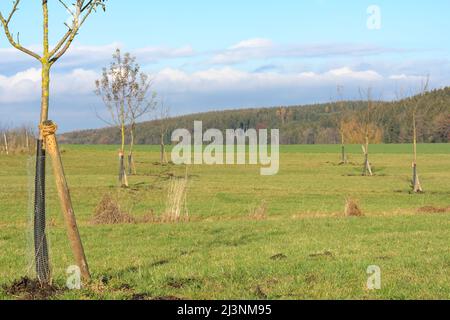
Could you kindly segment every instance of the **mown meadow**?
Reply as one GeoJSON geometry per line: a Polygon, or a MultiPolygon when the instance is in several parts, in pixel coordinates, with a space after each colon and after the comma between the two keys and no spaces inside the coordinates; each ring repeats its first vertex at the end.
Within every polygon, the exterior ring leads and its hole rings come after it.
{"type": "MultiPolygon", "coordinates": [[[[280,174],[266,177],[259,175],[260,166],[189,166],[187,201],[190,222],[170,223],[142,219],[141,223],[106,225],[92,223],[94,212],[101,199],[107,194],[117,200],[122,210],[133,217],[158,217],[165,211],[170,180],[186,174],[185,166],[160,165],[158,146],[138,146],[135,152],[137,175],[129,176],[130,188],[122,189],[117,186],[117,146],[92,146],[63,145],[63,160],[80,229],[94,281],[79,291],[60,290],[53,298],[110,299],[146,299],[165,298],[200,299],[450,299],[450,144],[421,144],[419,148],[418,168],[425,194],[410,194],[412,145],[372,145],[370,159],[375,173],[373,177],[361,177],[363,157],[360,146],[348,146],[350,164],[340,166],[340,147],[332,145],[281,146],[280,174]],[[378,265],[383,273],[381,290],[367,291],[367,266],[378,265]],[[356,199],[365,217],[345,217],[344,208],[347,198],[356,199]]],[[[24,276],[33,276],[31,229],[33,170],[33,159],[23,155],[1,155],[0,163],[0,286],[7,285],[24,276]]],[[[48,231],[55,285],[64,289],[67,267],[73,264],[49,162],[47,184],[48,231]]],[[[0,299],[24,298],[10,295],[0,289],[0,299]]]]}

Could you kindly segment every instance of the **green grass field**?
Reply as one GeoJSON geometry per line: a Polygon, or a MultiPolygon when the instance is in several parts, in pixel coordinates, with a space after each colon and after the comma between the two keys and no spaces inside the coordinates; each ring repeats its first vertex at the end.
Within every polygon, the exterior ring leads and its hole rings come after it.
{"type": "MultiPolygon", "coordinates": [[[[130,188],[118,190],[117,185],[117,146],[64,146],[63,159],[80,228],[94,280],[81,291],[65,291],[53,298],[62,299],[129,299],[133,297],[174,297],[189,299],[450,299],[450,213],[420,213],[419,207],[445,208],[450,206],[450,144],[419,145],[419,171],[425,194],[410,195],[411,161],[411,145],[376,145],[371,147],[371,159],[376,175],[372,177],[361,177],[363,159],[360,146],[348,146],[351,165],[338,166],[340,146],[282,146],[280,174],[270,177],[259,176],[259,166],[189,166],[189,187],[187,201],[191,222],[175,224],[155,224],[92,225],[91,220],[96,206],[103,196],[109,193],[118,198],[123,209],[137,217],[153,214],[158,215],[164,212],[170,176],[184,176],[184,167],[158,165],[158,147],[138,146],[136,154],[138,175],[130,177],[130,188]],[[367,268],[375,264],[382,269],[382,289],[374,291],[366,290],[367,268]],[[357,199],[365,215],[361,218],[344,217],[344,204],[347,197],[357,199]],[[255,220],[249,216],[262,202],[267,204],[267,219],[255,220]]],[[[0,286],[9,284],[25,275],[33,276],[31,230],[31,201],[34,161],[26,156],[0,156],[0,286]]],[[[54,280],[58,286],[65,287],[65,271],[73,262],[49,164],[47,181],[49,234],[54,280]]],[[[16,299],[0,290],[0,299],[16,299]]]]}

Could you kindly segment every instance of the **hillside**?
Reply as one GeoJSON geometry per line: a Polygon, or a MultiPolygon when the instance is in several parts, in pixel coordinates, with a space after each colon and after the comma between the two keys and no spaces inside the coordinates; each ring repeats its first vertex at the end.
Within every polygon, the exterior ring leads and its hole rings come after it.
{"type": "MultiPolygon", "coordinates": [[[[340,133],[339,129],[341,125],[345,134],[347,143],[358,143],[362,142],[367,115],[367,109],[368,103],[363,101],[343,102],[312,105],[253,109],[220,111],[189,115],[172,118],[166,121],[168,129],[165,139],[170,142],[170,133],[177,128],[184,128],[191,129],[195,120],[203,121],[204,130],[215,128],[220,130],[242,128],[280,128],[281,144],[330,144],[340,142],[340,133]]],[[[414,97],[399,101],[374,103],[370,117],[372,136],[372,141],[379,143],[402,143],[411,141],[412,129],[412,109],[415,104],[414,97]]],[[[419,141],[428,143],[449,142],[450,138],[450,87],[429,92],[419,100],[417,119],[419,141]]],[[[76,144],[118,144],[120,140],[120,132],[118,128],[106,128],[102,129],[78,131],[64,134],[60,137],[61,143],[76,144]]],[[[137,127],[136,138],[137,144],[159,144],[160,129],[161,123],[157,121],[141,122],[137,127]]]]}

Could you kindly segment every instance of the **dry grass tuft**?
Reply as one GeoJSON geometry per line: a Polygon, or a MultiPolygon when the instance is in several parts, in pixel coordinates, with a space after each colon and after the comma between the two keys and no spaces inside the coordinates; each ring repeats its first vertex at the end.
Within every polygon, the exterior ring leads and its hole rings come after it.
{"type": "Polygon", "coordinates": [[[155,223],[159,223],[160,221],[159,217],[156,216],[154,211],[152,210],[151,210],[143,216],[139,218],[136,222],[146,224],[155,223]]]}
{"type": "Polygon", "coordinates": [[[356,200],[349,198],[346,199],[345,210],[345,216],[350,217],[363,217],[364,215],[362,211],[359,206],[358,202],[356,200]]]}
{"type": "Polygon", "coordinates": [[[184,178],[171,178],[170,181],[166,206],[166,210],[161,218],[161,222],[168,222],[172,223],[177,222],[185,222],[189,221],[189,214],[187,206],[187,195],[188,179],[186,174],[184,178]]]}
{"type": "Polygon", "coordinates": [[[260,205],[256,207],[250,212],[249,217],[250,219],[255,220],[266,220],[267,218],[267,213],[268,209],[267,202],[264,200],[263,200],[260,205]]]}
{"type": "Polygon", "coordinates": [[[117,201],[110,195],[106,194],[97,206],[95,210],[94,217],[92,221],[93,224],[116,224],[135,223],[136,219],[127,213],[122,211],[117,201]]]}

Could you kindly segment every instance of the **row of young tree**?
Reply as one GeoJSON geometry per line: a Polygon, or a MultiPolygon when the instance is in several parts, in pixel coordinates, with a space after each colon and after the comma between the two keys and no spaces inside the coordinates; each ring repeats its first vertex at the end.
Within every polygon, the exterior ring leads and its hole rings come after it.
{"type": "MultiPolygon", "coordinates": [[[[325,141],[321,143],[341,143],[341,164],[347,164],[348,160],[346,149],[346,144],[361,144],[364,157],[363,176],[374,176],[374,174],[369,157],[370,153],[370,145],[385,142],[392,142],[393,136],[402,136],[401,142],[407,142],[413,145],[413,159],[412,164],[413,172],[412,185],[415,193],[423,192],[417,172],[417,143],[422,142],[448,142],[450,135],[450,88],[428,92],[429,77],[424,77],[417,94],[410,91],[408,97],[401,92],[395,102],[385,102],[374,99],[372,89],[360,90],[361,101],[347,102],[342,99],[343,87],[338,87],[339,100],[328,104],[297,108],[293,107],[282,107],[274,109],[257,109],[204,114],[180,117],[173,119],[167,119],[164,123],[152,122],[140,124],[141,132],[146,138],[155,139],[154,128],[164,128],[160,136],[160,143],[164,147],[164,132],[169,128],[174,129],[181,126],[190,127],[193,120],[204,120],[204,128],[239,128],[246,129],[254,127],[258,129],[265,128],[283,128],[282,132],[286,138],[284,129],[306,125],[308,135],[306,143],[313,144],[317,142],[314,132],[314,124],[324,129],[322,133],[332,141],[325,141]]],[[[130,127],[131,141],[131,148],[135,141],[136,121],[131,121],[130,127]]],[[[124,131],[127,126],[122,123],[115,122],[122,129],[121,140],[123,149],[124,141],[124,131]]],[[[117,67],[114,63],[110,69],[110,75],[104,74],[105,83],[117,67]]],[[[138,142],[152,144],[155,140],[147,141],[140,136],[138,142]]],[[[114,108],[113,117],[125,113],[114,108]]],[[[129,154],[129,166],[132,167],[132,152],[129,154]]],[[[103,134],[110,129],[95,131],[103,134]]],[[[106,134],[110,139],[114,139],[114,135],[106,134]]],[[[71,133],[72,138],[78,133],[71,133]]]]}
{"type": "Polygon", "coordinates": [[[6,155],[25,154],[30,154],[35,148],[35,130],[28,126],[22,125],[24,126],[16,127],[8,126],[0,123],[0,154],[6,155]]]}
{"type": "MultiPolygon", "coordinates": [[[[364,154],[363,176],[374,176],[369,156],[369,148],[371,141],[373,144],[372,138],[378,136],[378,127],[377,125],[382,117],[384,109],[381,105],[375,106],[372,96],[372,91],[370,88],[364,92],[360,92],[361,96],[365,95],[367,98],[367,104],[364,117],[361,122],[364,128],[364,144],[361,146],[364,154]]],[[[414,193],[421,193],[423,190],[419,178],[417,168],[417,117],[423,97],[428,90],[429,79],[428,76],[421,86],[420,93],[410,98],[412,103],[409,112],[411,116],[411,120],[407,123],[410,125],[412,134],[413,156],[412,166],[413,170],[412,181],[412,188],[414,193]]],[[[341,164],[347,164],[347,157],[345,149],[346,142],[345,137],[348,132],[350,132],[346,126],[346,113],[342,111],[337,115],[336,120],[337,126],[341,135],[341,164]]],[[[398,100],[402,102],[402,106],[405,106],[406,98],[398,100]]],[[[425,106],[421,106],[423,107],[422,111],[426,112],[428,108],[425,106]]],[[[338,92],[341,90],[338,87],[338,92]]]]}

